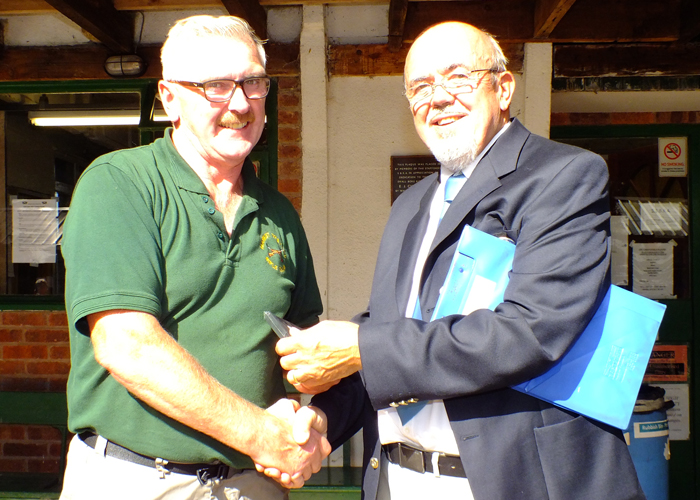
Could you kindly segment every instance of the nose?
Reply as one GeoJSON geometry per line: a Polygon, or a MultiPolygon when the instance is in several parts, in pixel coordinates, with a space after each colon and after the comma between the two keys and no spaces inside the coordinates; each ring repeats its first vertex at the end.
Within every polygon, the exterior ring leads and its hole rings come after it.
{"type": "Polygon", "coordinates": [[[434,106],[438,106],[444,103],[451,103],[455,101],[455,96],[450,93],[444,88],[442,84],[437,84],[434,88],[434,92],[430,103],[434,106]]]}
{"type": "Polygon", "coordinates": [[[247,112],[250,108],[250,103],[248,99],[245,95],[241,86],[237,85],[228,103],[228,109],[233,111],[242,112],[247,112]]]}

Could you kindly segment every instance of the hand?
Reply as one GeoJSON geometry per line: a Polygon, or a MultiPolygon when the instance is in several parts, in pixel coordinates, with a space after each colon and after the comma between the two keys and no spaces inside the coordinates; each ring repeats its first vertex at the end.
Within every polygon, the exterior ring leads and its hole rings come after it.
{"type": "Polygon", "coordinates": [[[324,321],[304,331],[291,329],[292,336],[279,340],[276,346],[277,353],[281,356],[280,363],[283,369],[287,370],[287,380],[300,392],[314,394],[324,391],[336,384],[343,378],[348,376],[362,368],[358,342],[358,325],[350,322],[334,321],[324,321]]]}
{"type": "MultiPolygon", "coordinates": [[[[322,460],[330,453],[330,446],[325,438],[327,427],[325,413],[319,409],[312,407],[301,407],[297,401],[289,399],[281,399],[267,409],[268,412],[292,425],[292,435],[299,446],[307,445],[312,438],[317,439],[321,438],[322,460]]],[[[308,477],[290,475],[289,473],[282,473],[279,469],[271,467],[265,467],[260,464],[256,463],[256,470],[274,479],[287,488],[301,488],[308,477]]],[[[317,472],[320,466],[312,471],[317,472]]]]}
{"type": "Polygon", "coordinates": [[[323,436],[325,436],[327,431],[327,426],[325,413],[318,408],[309,406],[301,407],[298,401],[291,399],[281,399],[266,410],[268,412],[292,425],[294,439],[298,445],[305,445],[309,440],[311,436],[311,428],[323,436]]]}

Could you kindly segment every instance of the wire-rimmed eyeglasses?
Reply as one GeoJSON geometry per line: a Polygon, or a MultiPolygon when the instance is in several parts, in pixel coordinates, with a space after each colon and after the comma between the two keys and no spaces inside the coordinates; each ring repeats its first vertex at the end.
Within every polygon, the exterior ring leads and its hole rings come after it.
{"type": "Polygon", "coordinates": [[[452,95],[456,95],[466,93],[472,93],[478,86],[486,73],[498,72],[498,70],[488,69],[476,69],[470,71],[452,74],[440,82],[435,83],[421,82],[409,88],[407,88],[405,94],[412,106],[424,103],[432,98],[437,87],[441,87],[447,92],[452,95]],[[486,72],[480,77],[474,77],[475,73],[486,72]]]}
{"type": "Polygon", "coordinates": [[[259,77],[251,77],[240,80],[220,79],[203,82],[196,82],[173,80],[170,81],[184,86],[189,86],[202,89],[205,97],[208,101],[217,103],[230,101],[236,89],[240,87],[247,99],[262,99],[268,95],[270,87],[270,78],[266,76],[259,77]]]}

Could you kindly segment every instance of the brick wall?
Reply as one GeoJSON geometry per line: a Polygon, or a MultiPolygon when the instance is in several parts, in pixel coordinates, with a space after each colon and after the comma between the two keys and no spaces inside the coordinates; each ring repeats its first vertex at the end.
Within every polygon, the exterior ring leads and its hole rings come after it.
{"type": "MultiPolygon", "coordinates": [[[[0,315],[0,391],[64,392],[70,366],[69,355],[69,340],[66,316],[64,311],[3,311],[0,315]]],[[[0,472],[58,472],[61,453],[61,432],[53,427],[0,424],[0,472]]]]}
{"type": "Polygon", "coordinates": [[[278,78],[278,190],[290,200],[299,213],[301,211],[302,198],[301,135],[301,82],[299,76],[286,76],[278,78]]]}
{"type": "Polygon", "coordinates": [[[64,311],[5,311],[0,314],[0,351],[2,355],[0,362],[0,391],[65,391],[66,382],[70,366],[69,340],[66,315],[64,311]]]}

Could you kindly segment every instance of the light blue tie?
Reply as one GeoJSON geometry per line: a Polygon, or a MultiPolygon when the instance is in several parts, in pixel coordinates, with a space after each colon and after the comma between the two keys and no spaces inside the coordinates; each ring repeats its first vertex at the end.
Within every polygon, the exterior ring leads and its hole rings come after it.
{"type": "MultiPolygon", "coordinates": [[[[438,224],[441,221],[450,205],[464,184],[466,179],[463,173],[450,176],[445,182],[445,188],[444,201],[438,224]]],[[[400,405],[396,408],[403,426],[412,419],[419,411],[425,407],[426,401],[419,401],[415,403],[400,405]]],[[[422,314],[418,297],[417,299],[413,314],[413,319],[422,319],[422,314]]]]}
{"type": "Polygon", "coordinates": [[[440,218],[441,221],[450,205],[457,195],[463,186],[466,179],[465,175],[461,173],[450,176],[445,182],[444,202],[440,218]]]}

